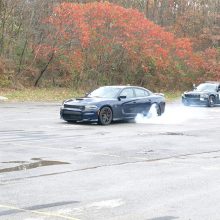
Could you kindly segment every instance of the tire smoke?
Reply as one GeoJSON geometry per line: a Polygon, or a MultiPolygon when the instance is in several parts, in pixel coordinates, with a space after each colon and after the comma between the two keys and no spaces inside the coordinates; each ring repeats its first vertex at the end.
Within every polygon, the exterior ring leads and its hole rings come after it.
{"type": "Polygon", "coordinates": [[[170,104],[172,105],[166,106],[165,111],[161,116],[158,116],[157,112],[156,105],[152,105],[150,110],[148,114],[138,114],[135,119],[135,122],[138,123],[160,124],[180,124],[189,121],[189,120],[203,118],[206,114],[206,108],[202,107],[190,107],[182,106],[180,103],[179,105],[175,104],[170,104]]]}

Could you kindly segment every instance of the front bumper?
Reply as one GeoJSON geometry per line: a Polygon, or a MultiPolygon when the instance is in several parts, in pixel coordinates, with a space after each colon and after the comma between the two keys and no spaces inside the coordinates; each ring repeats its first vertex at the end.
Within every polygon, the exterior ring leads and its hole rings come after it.
{"type": "Polygon", "coordinates": [[[185,105],[207,105],[208,103],[208,98],[190,98],[182,96],[182,103],[185,105]]]}
{"type": "Polygon", "coordinates": [[[93,111],[84,111],[73,109],[65,108],[61,107],[60,111],[60,115],[61,119],[65,120],[66,121],[98,121],[99,110],[93,111]]]}

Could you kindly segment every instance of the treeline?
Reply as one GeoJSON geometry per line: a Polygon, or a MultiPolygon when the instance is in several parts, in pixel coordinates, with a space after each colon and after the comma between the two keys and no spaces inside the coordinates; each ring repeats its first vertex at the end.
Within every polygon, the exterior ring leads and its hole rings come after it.
{"type": "Polygon", "coordinates": [[[199,82],[205,80],[220,80],[220,56],[219,52],[220,42],[220,0],[108,0],[109,3],[100,1],[78,0],[0,0],[0,86],[20,87],[27,86],[73,86],[74,88],[93,87],[103,84],[135,84],[159,89],[175,89],[189,87],[194,82],[199,82]]]}

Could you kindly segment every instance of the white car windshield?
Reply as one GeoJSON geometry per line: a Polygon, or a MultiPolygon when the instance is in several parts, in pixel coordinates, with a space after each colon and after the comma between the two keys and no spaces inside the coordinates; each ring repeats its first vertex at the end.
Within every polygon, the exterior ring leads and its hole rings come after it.
{"type": "Polygon", "coordinates": [[[121,90],[121,88],[113,87],[101,87],[97,89],[90,93],[87,97],[91,97],[106,98],[115,98],[120,90],[121,90]]]}
{"type": "Polygon", "coordinates": [[[196,89],[196,91],[216,91],[217,87],[217,85],[216,84],[204,83],[202,84],[200,84],[196,89]]]}

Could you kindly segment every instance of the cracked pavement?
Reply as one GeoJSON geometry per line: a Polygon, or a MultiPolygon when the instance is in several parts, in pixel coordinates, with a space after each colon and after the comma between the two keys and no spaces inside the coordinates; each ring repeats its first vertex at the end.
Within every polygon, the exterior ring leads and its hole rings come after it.
{"type": "Polygon", "coordinates": [[[219,142],[220,130],[220,107],[209,108],[199,107],[184,107],[177,103],[168,103],[165,115],[160,119],[138,121],[141,123],[114,123],[109,126],[100,126],[93,124],[69,124],[59,119],[59,103],[9,103],[5,102],[0,104],[0,220],[7,220],[72,219],[89,220],[154,220],[191,219],[196,220],[219,219],[220,199],[220,146],[219,142]]]}

